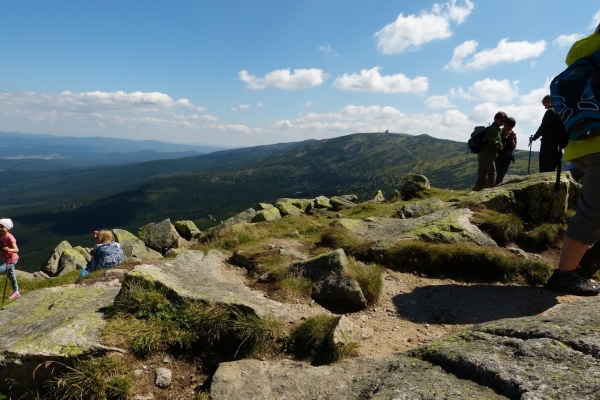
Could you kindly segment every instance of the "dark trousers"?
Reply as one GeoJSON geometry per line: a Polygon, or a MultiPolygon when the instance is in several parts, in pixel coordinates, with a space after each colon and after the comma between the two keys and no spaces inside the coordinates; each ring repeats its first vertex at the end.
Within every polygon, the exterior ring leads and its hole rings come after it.
{"type": "Polygon", "coordinates": [[[496,180],[496,185],[502,182],[509,168],[512,158],[511,153],[507,152],[501,151],[495,161],[496,171],[497,175],[496,180]]]}
{"type": "Polygon", "coordinates": [[[551,172],[556,170],[561,159],[561,153],[558,149],[558,144],[554,142],[545,142],[542,140],[540,148],[539,159],[539,164],[540,172],[551,172]]]}

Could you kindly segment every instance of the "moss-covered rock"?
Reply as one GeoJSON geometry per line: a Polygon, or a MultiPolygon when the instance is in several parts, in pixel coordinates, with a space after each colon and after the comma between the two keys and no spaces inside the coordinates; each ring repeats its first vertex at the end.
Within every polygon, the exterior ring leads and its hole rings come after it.
{"type": "Polygon", "coordinates": [[[275,205],[280,212],[282,216],[286,216],[290,215],[293,216],[297,216],[303,213],[303,210],[300,209],[290,203],[286,202],[279,202],[279,201],[275,203],[275,205]]]}
{"type": "Polygon", "coordinates": [[[335,211],[338,211],[344,209],[352,208],[356,206],[357,205],[356,203],[339,196],[334,196],[329,199],[330,203],[335,211]]]}
{"type": "Polygon", "coordinates": [[[66,249],[61,256],[59,263],[59,267],[55,275],[55,276],[59,276],[76,270],[81,270],[86,266],[87,262],[86,258],[79,251],[75,249],[66,249]]]}
{"type": "Polygon", "coordinates": [[[252,222],[266,222],[281,219],[281,214],[278,208],[277,208],[273,206],[271,208],[265,209],[258,211],[252,219],[252,222]]]}
{"type": "Polygon", "coordinates": [[[417,197],[420,192],[430,189],[430,184],[428,178],[423,175],[417,174],[411,174],[406,177],[403,185],[401,189],[401,195],[404,200],[408,200],[412,198],[417,197]]]}
{"type": "Polygon", "coordinates": [[[169,219],[166,219],[157,223],[149,223],[139,228],[138,236],[144,243],[148,247],[163,254],[170,248],[177,248],[180,237],[175,228],[171,223],[169,219]]]}
{"type": "Polygon", "coordinates": [[[131,233],[125,230],[119,229],[115,229],[112,231],[115,236],[116,241],[121,244],[124,254],[127,258],[134,258],[143,261],[148,261],[157,260],[162,258],[161,254],[151,249],[147,248],[145,244],[141,240],[131,233]]]}
{"type": "Polygon", "coordinates": [[[104,350],[100,340],[101,331],[106,322],[102,311],[112,304],[119,290],[115,287],[105,287],[68,285],[59,287],[38,290],[22,295],[19,300],[5,305],[0,311],[0,360],[0,392],[7,393],[8,379],[12,378],[34,393],[36,388],[40,388],[45,380],[58,371],[54,368],[39,368],[44,361],[59,360],[67,365],[73,357],[93,355],[104,350]]]}
{"type": "Polygon", "coordinates": [[[41,267],[41,271],[52,277],[56,274],[59,268],[59,262],[62,255],[64,251],[68,249],[72,249],[72,246],[66,241],[62,241],[54,250],[52,254],[48,257],[41,267]]]}
{"type": "Polygon", "coordinates": [[[421,201],[414,202],[404,205],[401,210],[398,211],[398,216],[401,218],[413,218],[431,214],[437,211],[444,209],[444,203],[439,199],[435,197],[421,201]]]}
{"type": "Polygon", "coordinates": [[[193,221],[189,220],[181,220],[174,223],[175,228],[181,237],[187,240],[198,239],[196,238],[200,237],[202,232],[197,227],[193,221]]]}
{"type": "Polygon", "coordinates": [[[498,246],[491,238],[470,222],[471,211],[467,209],[446,209],[421,217],[408,219],[386,218],[370,218],[364,221],[343,218],[335,220],[331,225],[342,227],[368,241],[373,243],[372,250],[377,251],[385,251],[400,241],[409,240],[422,240],[434,243],[446,243],[469,242],[484,245],[498,246]]]}
{"type": "Polygon", "coordinates": [[[315,208],[326,209],[332,208],[329,198],[328,198],[324,196],[317,196],[314,200],[314,206],[315,208]]]}

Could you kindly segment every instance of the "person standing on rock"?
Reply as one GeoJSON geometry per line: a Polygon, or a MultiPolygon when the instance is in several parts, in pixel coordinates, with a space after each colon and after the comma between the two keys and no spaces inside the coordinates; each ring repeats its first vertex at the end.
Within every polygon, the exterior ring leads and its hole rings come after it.
{"type": "Polygon", "coordinates": [[[107,268],[112,268],[120,264],[124,261],[124,253],[120,244],[114,241],[114,234],[109,230],[104,229],[92,232],[96,244],[94,248],[90,253],[92,258],[81,272],[79,277],[76,282],[77,283],[81,281],[88,274],[97,270],[107,268]]]}
{"type": "Polygon", "coordinates": [[[559,117],[554,111],[550,95],[546,95],[542,100],[542,104],[546,110],[540,126],[535,134],[529,138],[529,144],[541,137],[541,142],[539,156],[539,173],[556,171],[562,156],[558,141],[558,135],[562,122],[559,117]]]}
{"type": "MultiPolygon", "coordinates": [[[[589,281],[579,275],[579,265],[583,257],[590,247],[600,239],[600,136],[595,136],[582,141],[570,141],[564,152],[565,160],[570,161],[586,173],[582,185],[580,197],[574,217],[569,222],[562,248],[558,269],[555,270],[546,285],[548,289],[553,291],[578,295],[597,295],[600,291],[600,285],[589,281]]],[[[566,60],[567,65],[570,65],[580,58],[591,56],[594,52],[600,49],[600,23],[594,33],[576,42],[569,51],[566,60]]]]}
{"type": "Polygon", "coordinates": [[[15,272],[15,267],[19,258],[19,250],[16,243],[16,240],[13,235],[9,232],[13,227],[13,223],[11,219],[3,218],[0,221],[0,245],[2,248],[2,257],[4,264],[0,268],[0,275],[6,273],[7,277],[10,281],[13,292],[9,297],[10,301],[16,299],[20,296],[18,284],[15,272]]]}
{"type": "Polygon", "coordinates": [[[478,153],[478,177],[475,185],[472,190],[475,191],[479,191],[485,188],[493,188],[496,184],[496,168],[495,161],[502,146],[501,137],[501,128],[507,119],[507,114],[501,111],[494,116],[494,121],[486,130],[486,136],[484,148],[478,153]]]}
{"type": "Polygon", "coordinates": [[[514,151],[516,147],[517,141],[516,133],[512,130],[516,124],[516,120],[509,116],[503,126],[501,133],[501,138],[502,146],[495,161],[496,170],[497,172],[496,185],[502,182],[510,166],[510,163],[515,161],[514,155],[514,151]]]}

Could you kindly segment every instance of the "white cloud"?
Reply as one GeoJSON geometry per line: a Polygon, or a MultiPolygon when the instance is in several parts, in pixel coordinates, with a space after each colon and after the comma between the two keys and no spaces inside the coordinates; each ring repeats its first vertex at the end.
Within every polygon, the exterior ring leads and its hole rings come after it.
{"type": "Polygon", "coordinates": [[[440,109],[445,108],[454,108],[455,106],[449,99],[447,95],[433,95],[435,96],[431,96],[425,100],[425,103],[428,108],[440,109]]]}
{"type": "Polygon", "coordinates": [[[243,105],[239,105],[239,109],[246,110],[248,110],[250,107],[250,105],[246,104],[241,104],[243,105]]]}
{"type": "Polygon", "coordinates": [[[419,15],[412,14],[407,16],[401,13],[394,22],[390,23],[374,34],[374,36],[377,40],[377,46],[380,52],[384,54],[392,54],[399,53],[409,50],[414,50],[418,49],[423,45],[433,40],[446,39],[452,35],[450,28],[450,21],[459,24],[463,23],[470,14],[474,8],[474,4],[470,0],[465,0],[464,5],[459,7],[456,3],[456,0],[452,0],[443,4],[435,4],[430,11],[423,10],[419,15]]]}
{"type": "Polygon", "coordinates": [[[547,44],[544,40],[533,42],[523,41],[513,42],[509,42],[507,37],[500,40],[497,46],[492,49],[486,49],[473,55],[469,60],[465,61],[466,56],[474,52],[478,42],[471,41],[465,42],[456,48],[452,58],[445,68],[458,71],[471,70],[481,70],[496,64],[513,62],[518,62],[526,59],[539,57],[545,51],[547,44]]]}
{"type": "Polygon", "coordinates": [[[338,55],[331,47],[330,45],[322,45],[318,47],[318,50],[328,55],[330,55],[334,57],[337,57],[338,55]]]}
{"type": "Polygon", "coordinates": [[[410,79],[401,73],[393,75],[383,76],[380,73],[381,67],[375,67],[369,70],[364,69],[358,74],[345,74],[334,81],[333,87],[339,89],[353,91],[391,93],[423,93],[427,91],[428,87],[428,78],[420,76],[414,79],[410,79]]]}
{"type": "Polygon", "coordinates": [[[327,78],[327,74],[321,69],[312,68],[310,69],[295,69],[292,74],[289,69],[284,69],[272,71],[266,74],[264,78],[259,78],[251,74],[247,71],[243,70],[238,73],[238,78],[245,83],[247,88],[252,89],[264,89],[270,87],[289,90],[303,89],[315,87],[321,85],[327,78]]]}
{"type": "Polygon", "coordinates": [[[265,106],[260,102],[258,102],[257,101],[256,106],[261,108],[265,106]]]}
{"type": "Polygon", "coordinates": [[[458,46],[453,50],[453,54],[452,58],[449,63],[445,67],[445,69],[455,70],[459,70],[461,68],[462,62],[467,56],[475,52],[478,44],[476,40],[470,40],[464,42],[458,46]]]}
{"type": "Polygon", "coordinates": [[[233,111],[237,111],[237,109],[238,108],[234,107],[229,108],[233,111]]]}
{"type": "Polygon", "coordinates": [[[302,106],[304,108],[310,108],[312,107],[312,103],[309,101],[305,102],[302,106]]]}
{"type": "Polygon", "coordinates": [[[200,118],[205,121],[209,121],[213,122],[218,120],[218,118],[207,114],[206,115],[202,115],[200,118]]]}
{"type": "Polygon", "coordinates": [[[589,29],[595,30],[598,26],[600,23],[600,10],[593,15],[591,24],[589,25],[589,29]]]}
{"type": "Polygon", "coordinates": [[[465,91],[462,87],[456,88],[452,88],[449,92],[450,97],[468,100],[482,100],[488,102],[501,102],[505,103],[513,101],[519,94],[518,81],[511,82],[507,79],[499,80],[487,78],[476,82],[465,91]]]}
{"type": "Polygon", "coordinates": [[[252,131],[250,128],[244,125],[236,124],[223,124],[219,125],[212,125],[208,127],[219,131],[228,132],[239,132],[247,134],[251,133],[252,131]]]}
{"type": "Polygon", "coordinates": [[[551,42],[554,45],[562,48],[571,46],[572,44],[578,40],[583,37],[583,35],[578,33],[574,33],[576,34],[564,35],[564,34],[559,36],[551,42]]]}

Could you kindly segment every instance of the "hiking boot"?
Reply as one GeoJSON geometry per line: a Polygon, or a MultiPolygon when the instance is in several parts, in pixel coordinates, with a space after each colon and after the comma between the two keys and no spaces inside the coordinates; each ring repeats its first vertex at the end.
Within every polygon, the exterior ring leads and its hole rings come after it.
{"type": "Polygon", "coordinates": [[[492,183],[486,183],[485,188],[493,188],[497,185],[496,184],[492,183]]]}
{"type": "Polygon", "coordinates": [[[546,284],[546,288],[552,291],[569,294],[584,296],[592,296],[600,293],[600,285],[593,283],[581,277],[577,271],[577,270],[567,273],[562,273],[556,269],[546,284]]]}
{"type": "Polygon", "coordinates": [[[477,192],[482,190],[483,188],[482,186],[476,185],[472,188],[472,191],[476,191],[477,192]]]}
{"type": "Polygon", "coordinates": [[[10,300],[12,300],[16,299],[20,297],[20,293],[19,292],[15,292],[7,298],[10,300]]]}

